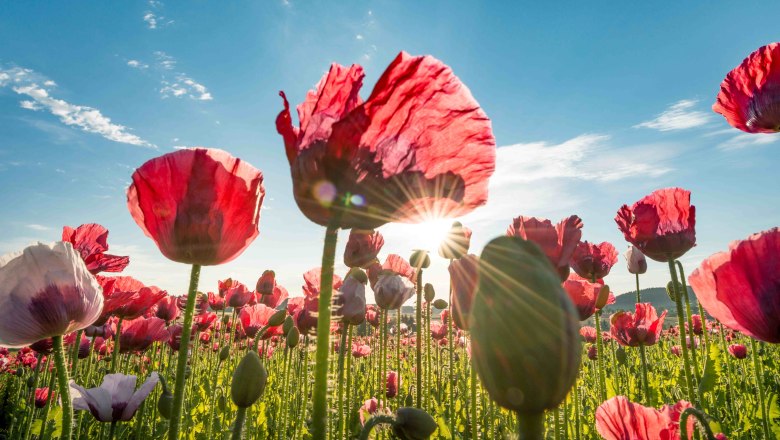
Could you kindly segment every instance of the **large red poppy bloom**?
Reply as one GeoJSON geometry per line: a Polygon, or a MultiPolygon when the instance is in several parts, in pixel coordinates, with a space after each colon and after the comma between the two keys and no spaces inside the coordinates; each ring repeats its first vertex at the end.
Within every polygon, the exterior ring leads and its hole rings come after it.
{"type": "Polygon", "coordinates": [[[127,191],[128,205],[131,214],[144,233],[154,241],[165,256],[173,261],[190,264],[213,265],[225,263],[237,257],[257,237],[260,209],[265,193],[263,186],[263,175],[259,170],[221,150],[213,149],[196,148],[181,150],[155,158],[145,163],[132,174],[133,182],[127,191]]]}
{"type": "Polygon", "coordinates": [[[612,244],[608,242],[604,242],[597,244],[585,241],[578,243],[575,249],[570,263],[573,270],[580,276],[590,280],[603,278],[609,274],[611,268],[617,261],[618,252],[612,244]]]}
{"type": "Polygon", "coordinates": [[[119,353],[138,352],[144,351],[153,343],[159,341],[165,341],[169,340],[171,336],[166,327],[165,321],[156,317],[146,318],[140,317],[124,323],[119,336],[120,340],[119,353]]]}
{"type": "Polygon", "coordinates": [[[515,218],[507,230],[507,235],[518,237],[532,242],[538,246],[557,270],[561,281],[565,281],[568,277],[570,270],[570,261],[574,251],[581,238],[583,224],[581,219],[576,214],[560,221],[557,225],[553,226],[550,220],[541,218],[520,216],[515,218]]]}
{"type": "Polygon", "coordinates": [[[108,230],[104,227],[98,224],[84,224],[74,229],[68,226],[63,227],[62,237],[62,241],[70,242],[79,253],[86,264],[88,269],[93,275],[102,272],[120,272],[126,268],[129,263],[129,257],[110,255],[105,253],[108,249],[107,239],[108,235],[108,230]]]}
{"type": "Polygon", "coordinates": [[[741,130],[751,133],[771,133],[780,131],[780,43],[773,43],[762,47],[752,53],[738,66],[727,74],[721,85],[713,111],[724,116],[729,124],[741,130]]]}
{"type": "MultiPolygon", "coordinates": [[[[254,338],[260,329],[267,325],[269,320],[277,311],[274,309],[263,304],[256,304],[256,305],[244,307],[240,313],[240,320],[247,337],[254,338]]],[[[282,326],[268,327],[261,339],[267,339],[275,335],[282,335],[282,326]]]]}
{"type": "Polygon", "coordinates": [[[679,188],[668,188],[657,190],[635,203],[630,208],[626,205],[622,206],[614,219],[626,240],[637,247],[648,257],[659,262],[666,262],[679,258],[694,246],[696,242],[695,233],[695,207],[690,204],[690,191],[679,188]]]}
{"type": "Polygon", "coordinates": [[[376,260],[377,256],[384,244],[384,238],[380,232],[373,230],[367,230],[351,229],[344,253],[344,264],[349,267],[366,267],[376,260]]]}
{"type": "MultiPolygon", "coordinates": [[[[678,440],[680,436],[679,421],[681,413],[692,406],[689,402],[682,400],[673,405],[666,405],[659,410],[630,402],[626,396],[616,396],[602,403],[596,411],[596,429],[605,440],[678,440]]],[[[690,439],[694,426],[694,420],[691,416],[687,422],[687,430],[690,439]]]]}
{"type": "Polygon", "coordinates": [[[744,240],[731,243],[729,251],[717,253],[706,259],[689,277],[689,282],[706,311],[725,325],[761,340],[773,343],[780,343],[780,269],[780,228],[773,229],[752,235],[744,240]]]}
{"type": "Polygon", "coordinates": [[[449,266],[449,272],[452,286],[451,295],[452,314],[455,324],[459,329],[468,330],[473,300],[477,290],[479,279],[479,257],[472,254],[468,254],[459,259],[453,260],[449,266]]]}
{"type": "Polygon", "coordinates": [[[344,210],[338,226],[345,228],[373,229],[389,222],[415,222],[431,216],[460,216],[486,203],[488,180],[495,168],[495,144],[490,121],[468,90],[445,64],[430,56],[413,57],[402,51],[381,76],[367,100],[363,102],[359,95],[364,75],[363,68],[355,64],[348,68],[334,63],[316,87],[297,108],[300,128],[293,127],[286,96],[281,92],[285,107],[276,120],[277,131],[282,135],[291,170],[295,200],[306,217],[319,225],[328,226],[335,204],[342,200],[349,202],[349,208],[344,210]]]}
{"type": "Polygon", "coordinates": [[[96,325],[104,324],[111,315],[125,319],[135,319],[143,314],[167,296],[167,292],[159,289],[155,286],[146,286],[141,282],[129,276],[103,277],[98,275],[97,280],[103,288],[104,305],[101,317],[96,321],[96,325]]]}
{"type": "Polygon", "coordinates": [[[578,312],[579,320],[583,321],[587,319],[595,313],[597,309],[597,302],[601,291],[604,286],[603,284],[593,283],[583,278],[574,276],[570,276],[562,285],[578,312]]]}
{"type": "Polygon", "coordinates": [[[668,311],[665,310],[659,317],[654,307],[649,303],[639,303],[635,305],[635,315],[629,312],[621,311],[614,314],[610,317],[611,325],[611,334],[618,343],[625,346],[630,346],[634,347],[642,345],[648,346],[656,343],[663,329],[663,323],[668,311]]]}

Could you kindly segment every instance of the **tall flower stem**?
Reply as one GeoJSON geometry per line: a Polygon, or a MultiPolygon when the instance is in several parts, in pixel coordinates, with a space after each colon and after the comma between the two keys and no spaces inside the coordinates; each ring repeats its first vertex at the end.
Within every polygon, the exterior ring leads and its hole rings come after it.
{"type": "Polygon", "coordinates": [[[417,268],[416,297],[416,320],[415,322],[417,327],[416,348],[416,398],[415,403],[418,408],[422,408],[422,344],[423,334],[422,313],[422,292],[423,288],[422,281],[422,268],[417,268]]]}
{"type": "MultiPolygon", "coordinates": [[[[726,377],[727,381],[726,383],[727,387],[726,394],[729,413],[731,417],[735,417],[734,410],[735,400],[732,393],[733,388],[732,385],[732,375],[733,377],[732,364],[731,359],[729,359],[730,356],[726,355],[726,370],[727,374],[726,377]]],[[[724,354],[728,353],[727,349],[727,345],[725,340],[724,329],[722,324],[718,322],[719,328],[719,332],[720,338],[722,351],[724,354]]]]}
{"type": "Polygon", "coordinates": [[[326,229],[323,249],[321,269],[321,282],[318,308],[315,374],[314,380],[313,399],[312,432],[314,440],[327,439],[327,386],[329,359],[329,349],[331,314],[331,308],[335,254],[341,213],[341,209],[336,208],[326,229]]]}
{"type": "MultiPolygon", "coordinates": [[[[686,316],[688,327],[690,333],[691,357],[693,364],[694,371],[693,371],[697,384],[700,379],[699,368],[697,357],[697,349],[695,341],[695,337],[692,320],[691,307],[684,273],[682,265],[679,261],[676,261],[676,267],[678,271],[681,284],[685,300],[685,304],[686,316]]],[[[702,323],[704,326],[703,315],[702,317],[702,323]]]]}
{"type": "MultiPolygon", "coordinates": [[[[352,370],[352,355],[349,353],[346,360],[346,400],[347,398],[346,407],[346,416],[342,421],[340,438],[345,438],[345,428],[351,416],[351,410],[352,406],[351,402],[352,370]]],[[[347,346],[351,352],[352,342],[352,336],[353,326],[347,326],[347,346]]]]}
{"type": "Polygon", "coordinates": [[[186,381],[185,374],[189,349],[189,345],[191,330],[201,266],[194,263],[191,270],[190,280],[186,305],[182,329],[176,369],[175,384],[171,416],[168,434],[169,440],[178,440],[183,409],[186,381]]]}
{"type": "Polygon", "coordinates": [[[58,387],[60,394],[62,405],[62,433],[60,437],[61,440],[70,440],[72,433],[73,417],[74,417],[68,381],[68,373],[63,346],[62,335],[53,336],[53,349],[57,373],[58,387]]]}
{"type": "MultiPolygon", "coordinates": [[[[431,407],[428,401],[430,398],[429,393],[432,386],[431,373],[432,369],[431,364],[431,347],[432,343],[431,334],[431,304],[429,301],[426,306],[426,313],[425,317],[426,323],[426,391],[425,398],[427,407],[431,407]]],[[[399,384],[400,382],[400,376],[399,378],[399,384]]]]}
{"type": "Polygon", "coordinates": [[[479,438],[478,421],[477,423],[478,413],[477,390],[477,377],[476,370],[473,364],[470,363],[470,373],[471,413],[471,430],[472,438],[475,439],[479,438]]]}
{"type": "Polygon", "coordinates": [[[339,349],[338,366],[338,393],[339,433],[343,433],[344,421],[347,416],[347,412],[344,407],[344,377],[345,373],[344,368],[345,354],[352,350],[347,345],[347,335],[350,324],[345,322],[344,321],[341,331],[341,337],[339,349]]]}
{"type": "MultiPolygon", "coordinates": [[[[443,323],[447,326],[448,351],[449,361],[448,365],[449,381],[448,408],[448,417],[450,433],[454,436],[455,429],[454,398],[455,379],[454,370],[454,336],[452,326],[452,281],[450,278],[449,295],[448,299],[450,300],[448,304],[449,310],[447,322],[443,323]]],[[[449,259],[451,265],[453,260],[449,259]]]]}
{"type": "Polygon", "coordinates": [[[635,274],[636,290],[636,302],[637,304],[641,303],[641,297],[639,281],[639,274],[635,274]]]}
{"type": "Polygon", "coordinates": [[[642,396],[645,401],[647,401],[649,397],[648,386],[647,362],[646,357],[646,348],[644,344],[640,344],[640,354],[642,366],[642,396]]]}
{"type": "Polygon", "coordinates": [[[544,440],[544,413],[542,413],[517,415],[518,421],[519,440],[544,440]]]}
{"type": "Polygon", "coordinates": [[[575,416],[575,440],[581,440],[581,432],[580,409],[580,401],[578,380],[575,380],[574,387],[573,385],[574,391],[573,397],[574,403],[574,407],[573,411],[575,416]]]}
{"type": "Polygon", "coordinates": [[[115,335],[114,340],[114,345],[112,353],[111,370],[112,373],[116,373],[120,349],[120,337],[122,321],[123,321],[122,317],[119,317],[117,323],[115,335]]]}
{"type": "Polygon", "coordinates": [[[670,273],[672,280],[672,287],[674,294],[678,319],[678,323],[684,368],[684,374],[686,379],[688,400],[696,405],[698,404],[697,396],[695,391],[691,372],[686,339],[686,332],[684,318],[684,312],[682,302],[682,297],[683,293],[677,290],[678,283],[677,274],[674,262],[671,258],[668,263],[670,273]]]}
{"type": "Polygon", "coordinates": [[[765,391],[763,385],[763,373],[759,358],[758,345],[755,339],[751,337],[750,340],[752,354],[751,354],[758,393],[759,403],[761,410],[763,437],[767,439],[772,438],[770,435],[769,426],[765,402],[765,391]]]}
{"type": "Polygon", "coordinates": [[[402,325],[401,314],[402,308],[399,308],[396,314],[396,368],[398,384],[400,385],[402,382],[401,367],[402,367],[401,352],[401,323],[402,325]]]}

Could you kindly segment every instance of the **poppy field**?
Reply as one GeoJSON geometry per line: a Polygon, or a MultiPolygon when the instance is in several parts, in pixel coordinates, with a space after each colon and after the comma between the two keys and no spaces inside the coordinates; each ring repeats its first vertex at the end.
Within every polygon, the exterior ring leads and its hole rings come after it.
{"type": "MultiPolygon", "coordinates": [[[[730,246],[688,267],[680,259],[696,246],[697,217],[696,193],[680,187],[661,188],[614,207],[614,223],[625,243],[589,242],[589,225],[576,214],[558,220],[536,217],[520,208],[481,250],[471,248],[472,230],[458,219],[484,205],[496,163],[496,143],[490,118],[450,67],[436,58],[400,53],[385,69],[368,96],[360,94],[365,74],[361,66],[332,64],[314,89],[279,92],[280,111],[274,123],[290,167],[292,194],[302,216],[323,228],[321,265],[300,274],[301,286],[282,286],[273,267],[260,269],[253,280],[222,279],[216,286],[200,282],[201,267],[227,264],[243,253],[258,236],[266,190],[262,171],[222,149],[186,147],[136,165],[126,191],[128,214],[163,256],[190,273],[186,294],[178,296],[121,273],[133,263],[133,255],[111,254],[108,226],[89,222],[63,227],[61,235],[0,258],[0,438],[15,439],[472,439],[570,440],[780,439],[780,231],[777,227],[734,239],[730,246]],[[432,216],[454,220],[436,251],[412,249],[405,256],[383,251],[386,239],[377,228],[389,223],[419,223],[432,216]],[[629,272],[636,285],[629,308],[616,310],[609,275],[629,272]],[[448,262],[449,283],[432,283],[425,276],[433,258],[448,262]],[[663,287],[672,305],[664,311],[642,297],[649,287],[663,287]],[[666,286],[643,285],[649,264],[669,270],[666,286]],[[289,101],[301,100],[294,119],[289,101]],[[346,240],[345,253],[336,253],[338,240],[346,240]],[[335,273],[337,258],[350,270],[335,273]],[[366,304],[369,289],[376,304],[366,304]]],[[[712,108],[736,130],[756,136],[780,131],[780,42],[758,48],[724,78],[712,108]]]]}

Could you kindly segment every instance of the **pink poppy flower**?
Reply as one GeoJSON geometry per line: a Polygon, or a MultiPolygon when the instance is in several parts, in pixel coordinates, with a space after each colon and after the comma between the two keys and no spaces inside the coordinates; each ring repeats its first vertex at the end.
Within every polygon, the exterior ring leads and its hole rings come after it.
{"type": "Polygon", "coordinates": [[[362,67],[354,64],[349,68],[335,64],[298,108],[299,128],[293,127],[287,100],[283,92],[284,109],[276,119],[277,131],[282,135],[291,169],[295,199],[301,211],[313,222],[325,226],[330,222],[335,201],[349,197],[350,206],[342,215],[339,226],[343,228],[373,229],[389,222],[417,222],[433,215],[440,217],[458,217],[487,202],[487,182],[495,167],[495,142],[489,120],[469,91],[445,64],[431,56],[413,57],[402,51],[383,73],[365,102],[358,96],[364,75],[362,67]]]}
{"type": "MultiPolygon", "coordinates": [[[[630,402],[625,396],[616,396],[602,403],[596,410],[596,430],[606,440],[670,440],[679,439],[680,435],[679,424],[680,415],[686,409],[692,407],[689,402],[682,400],[673,405],[666,405],[659,410],[630,402]]],[[[687,431],[691,438],[694,425],[694,417],[689,417],[687,431]]]]}
{"type": "Polygon", "coordinates": [[[165,321],[155,317],[147,318],[141,317],[126,321],[122,325],[120,334],[119,353],[142,352],[150,347],[152,343],[165,341],[170,338],[170,334],[167,329],[165,321]]]}
{"type": "Polygon", "coordinates": [[[590,343],[595,343],[597,336],[596,329],[591,326],[585,326],[581,327],[579,332],[585,342],[590,343]]]}
{"type": "Polygon", "coordinates": [[[157,372],[152,372],[146,381],[136,390],[136,376],[119,374],[109,374],[105,376],[100,387],[86,389],[71,380],[69,385],[73,398],[73,407],[77,410],[88,410],[99,422],[114,422],[131,420],[140,405],[152,391],[159,380],[157,372]]]}
{"type": "Polygon", "coordinates": [[[19,348],[45,338],[62,335],[89,327],[99,316],[103,306],[103,297],[100,286],[79,254],[68,241],[50,244],[37,243],[26,248],[21,252],[0,257],[0,345],[11,348],[19,348]]]}
{"type": "Polygon", "coordinates": [[[377,256],[384,244],[384,238],[380,232],[373,230],[351,229],[344,253],[344,264],[349,267],[366,267],[376,260],[377,256]]]}
{"type": "MultiPolygon", "coordinates": [[[[241,309],[240,316],[240,320],[247,337],[254,338],[258,331],[268,324],[269,319],[278,311],[263,304],[257,304],[252,306],[248,306],[241,309]]],[[[268,327],[261,339],[268,339],[273,336],[282,334],[282,326],[268,327]]]]}
{"type": "Polygon", "coordinates": [[[544,253],[557,271],[561,281],[565,281],[569,275],[571,258],[581,238],[583,224],[581,219],[576,214],[560,221],[557,225],[553,226],[550,220],[540,218],[519,216],[515,218],[507,230],[507,236],[515,236],[535,243],[544,253]]]}
{"type": "Polygon", "coordinates": [[[455,325],[460,329],[468,330],[472,304],[478,287],[479,257],[473,254],[469,254],[457,259],[453,259],[448,268],[451,281],[451,298],[452,314],[455,325]]]}
{"type": "Polygon", "coordinates": [[[737,359],[743,359],[747,357],[747,346],[740,344],[730,344],[727,349],[730,355],[737,359]]]}
{"type": "Polygon", "coordinates": [[[774,228],[752,235],[744,240],[731,243],[727,252],[717,253],[707,258],[689,277],[689,282],[705,310],[724,325],[760,340],[773,343],[780,343],[780,268],[780,229],[774,228]]]}
{"type": "Polygon", "coordinates": [[[635,305],[635,315],[629,312],[621,311],[614,314],[610,317],[611,325],[611,335],[621,345],[634,347],[642,345],[649,346],[656,343],[663,329],[663,322],[667,314],[667,311],[662,312],[660,318],[651,303],[639,303],[635,305]]]}
{"type": "Polygon", "coordinates": [[[611,268],[617,261],[617,251],[611,243],[607,242],[603,242],[599,244],[591,243],[585,241],[579,243],[575,249],[570,264],[572,269],[580,276],[586,279],[592,280],[606,277],[609,273],[611,268]]]}
{"type": "Polygon", "coordinates": [[[63,227],[62,237],[62,241],[70,242],[73,246],[81,255],[91,273],[96,274],[102,272],[120,272],[126,268],[129,263],[129,257],[110,255],[105,253],[109,248],[107,243],[108,231],[106,228],[98,224],[84,224],[75,229],[67,226],[63,227]]]}
{"type": "Polygon", "coordinates": [[[596,312],[596,307],[599,296],[604,286],[598,283],[593,283],[585,279],[571,275],[562,285],[578,312],[578,317],[580,321],[586,320],[596,312]]]}

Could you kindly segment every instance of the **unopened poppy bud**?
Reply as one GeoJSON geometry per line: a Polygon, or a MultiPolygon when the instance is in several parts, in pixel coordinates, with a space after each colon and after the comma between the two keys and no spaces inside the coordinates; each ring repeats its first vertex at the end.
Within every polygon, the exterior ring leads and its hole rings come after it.
{"type": "Polygon", "coordinates": [[[288,333],[286,337],[286,343],[289,348],[295,348],[298,344],[300,336],[300,333],[297,327],[293,326],[288,333]]]}
{"type": "Polygon", "coordinates": [[[275,327],[283,324],[286,318],[287,314],[287,309],[277,311],[269,318],[267,323],[268,327],[275,327]]]}
{"type": "Polygon", "coordinates": [[[292,316],[288,315],[285,319],[285,320],[283,324],[283,333],[284,335],[288,335],[290,331],[294,326],[294,322],[292,316]]]}
{"type": "Polygon", "coordinates": [[[471,357],[474,366],[490,396],[500,405],[524,415],[537,416],[546,410],[556,408],[567,395],[577,376],[581,354],[578,313],[561,284],[557,271],[537,245],[517,237],[504,236],[494,239],[485,247],[479,260],[478,292],[474,299],[470,324],[472,338],[471,357]]]}
{"type": "Polygon", "coordinates": [[[230,351],[228,346],[226,346],[222,348],[219,355],[219,359],[220,361],[224,361],[228,358],[230,351]]]}
{"type": "Polygon", "coordinates": [[[247,408],[257,401],[263,393],[266,385],[268,374],[259,357],[256,352],[253,350],[248,352],[239,363],[233,374],[231,385],[231,397],[234,404],[241,408],[247,408]]]}
{"type": "Polygon", "coordinates": [[[159,379],[163,390],[158,400],[157,405],[158,411],[163,418],[168,419],[170,418],[172,411],[173,401],[174,399],[172,394],[169,390],[167,386],[166,382],[163,376],[160,376],[159,379]]]}
{"type": "Polygon", "coordinates": [[[34,377],[30,376],[31,377],[28,377],[26,381],[26,385],[28,388],[32,388],[35,384],[34,377]]]}
{"type": "Polygon", "coordinates": [[[609,299],[610,290],[609,286],[603,285],[600,290],[595,305],[598,310],[602,309],[607,303],[609,299]]]}
{"type": "Polygon", "coordinates": [[[217,406],[220,411],[225,411],[227,405],[226,404],[226,399],[224,395],[222,394],[221,393],[217,401],[217,406]]]}
{"type": "Polygon", "coordinates": [[[409,261],[411,266],[417,269],[424,269],[430,267],[430,258],[427,251],[423,250],[414,250],[411,255],[409,261]]]}
{"type": "Polygon", "coordinates": [[[355,279],[363,284],[367,284],[368,282],[368,277],[364,271],[362,269],[358,268],[352,268],[349,272],[347,276],[348,277],[356,278],[355,279]]]}
{"type": "Polygon", "coordinates": [[[429,283],[426,283],[424,287],[424,297],[425,301],[430,303],[434,300],[435,296],[435,291],[433,285],[429,283]]]}
{"type": "Polygon", "coordinates": [[[446,300],[442,299],[436,299],[432,304],[436,309],[441,310],[445,309],[448,307],[448,303],[446,300]]]}
{"type": "Polygon", "coordinates": [[[627,358],[627,354],[625,350],[622,346],[618,346],[615,353],[617,362],[621,365],[626,365],[627,358]]]}
{"type": "Polygon", "coordinates": [[[411,407],[403,407],[396,410],[396,419],[392,426],[393,433],[403,440],[422,440],[427,439],[434,433],[438,426],[434,419],[426,412],[420,409],[411,407]]]}

